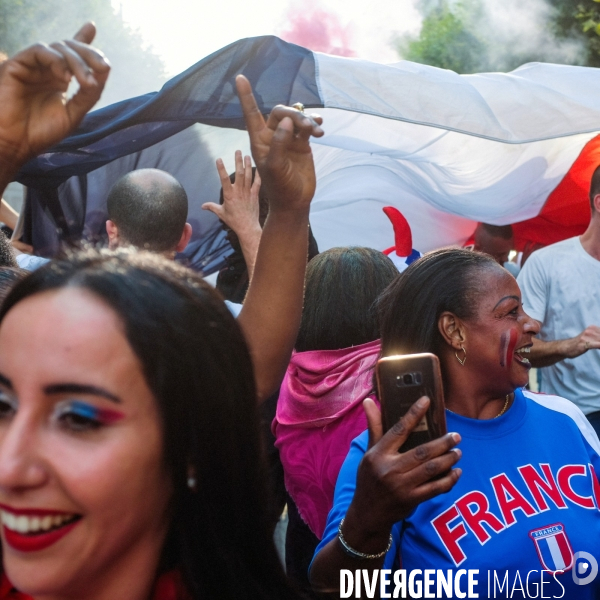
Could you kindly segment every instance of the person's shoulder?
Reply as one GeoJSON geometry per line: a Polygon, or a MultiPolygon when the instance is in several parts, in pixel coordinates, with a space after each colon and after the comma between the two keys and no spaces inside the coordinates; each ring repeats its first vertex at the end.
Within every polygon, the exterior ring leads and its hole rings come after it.
{"type": "Polygon", "coordinates": [[[533,259],[539,261],[543,259],[544,261],[552,260],[560,256],[566,256],[571,255],[579,243],[579,237],[572,237],[547,246],[536,251],[531,254],[529,261],[533,259]]]}
{"type": "Polygon", "coordinates": [[[577,252],[576,244],[580,244],[578,238],[574,237],[550,245],[533,252],[522,267],[517,279],[520,285],[525,285],[530,278],[535,275],[550,278],[557,275],[562,271],[561,266],[561,262],[565,265],[572,264],[573,254],[577,252]]]}
{"type": "Polygon", "coordinates": [[[538,406],[542,408],[562,415],[566,418],[572,421],[586,441],[593,449],[596,453],[600,455],[600,442],[596,433],[592,426],[581,410],[571,401],[562,397],[554,395],[523,390],[523,394],[525,398],[533,402],[538,406]]]}

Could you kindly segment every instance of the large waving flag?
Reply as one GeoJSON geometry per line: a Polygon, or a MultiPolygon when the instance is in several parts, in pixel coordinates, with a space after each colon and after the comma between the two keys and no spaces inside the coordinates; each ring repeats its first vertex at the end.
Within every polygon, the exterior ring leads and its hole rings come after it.
{"type": "Polygon", "coordinates": [[[404,61],[390,65],[320,54],[270,36],[241,40],[207,57],[166,84],[160,92],[134,98],[91,113],[75,134],[25,166],[17,179],[28,187],[25,236],[41,254],[52,255],[61,242],[103,235],[108,188],[123,174],[135,168],[154,167],[168,171],[182,182],[191,201],[189,215],[195,233],[184,258],[207,274],[221,267],[230,249],[214,214],[200,210],[201,203],[218,199],[219,183],[213,160],[221,156],[232,168],[235,149],[250,150],[233,81],[237,73],[244,73],[252,83],[259,107],[266,115],[275,104],[300,102],[324,116],[325,137],[312,141],[319,183],[311,212],[312,228],[321,249],[342,245],[364,245],[383,250],[393,243],[393,231],[381,208],[393,205],[405,215],[412,229],[414,247],[422,251],[466,241],[478,221],[496,224],[516,223],[517,241],[521,247],[529,240],[546,244],[583,232],[591,216],[587,194],[592,171],[600,161],[600,71],[589,68],[531,63],[509,73],[466,75],[404,61]]]}

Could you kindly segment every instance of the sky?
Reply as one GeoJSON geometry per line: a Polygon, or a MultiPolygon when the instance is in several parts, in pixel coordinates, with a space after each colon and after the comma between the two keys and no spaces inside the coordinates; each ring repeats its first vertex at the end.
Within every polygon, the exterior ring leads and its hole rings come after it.
{"type": "Polygon", "coordinates": [[[399,59],[391,43],[396,34],[419,32],[421,18],[414,6],[414,0],[325,0],[318,1],[224,0],[211,2],[194,0],[170,0],[163,2],[143,0],[112,0],[114,7],[121,11],[125,21],[140,32],[143,38],[164,61],[169,76],[174,76],[204,57],[236,40],[248,37],[272,34],[316,50],[385,63],[397,62],[399,59]]]}

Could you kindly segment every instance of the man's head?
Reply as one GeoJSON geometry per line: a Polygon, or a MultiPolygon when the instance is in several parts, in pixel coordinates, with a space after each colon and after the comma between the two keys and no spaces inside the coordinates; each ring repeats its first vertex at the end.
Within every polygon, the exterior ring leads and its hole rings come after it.
{"type": "Polygon", "coordinates": [[[186,221],[188,209],[188,200],[185,190],[177,180],[166,172],[156,169],[140,169],[127,174],[117,181],[110,190],[107,201],[108,220],[106,226],[110,248],[132,245],[138,248],[161,253],[181,252],[187,246],[192,232],[191,226],[186,221]]]}
{"type": "Polygon", "coordinates": [[[598,215],[600,215],[600,165],[595,170],[592,176],[589,195],[591,207],[592,217],[593,218],[598,215]]]}
{"type": "Polygon", "coordinates": [[[511,225],[501,226],[496,226],[484,223],[479,223],[474,234],[474,250],[488,254],[501,265],[508,261],[509,254],[514,246],[513,230],[511,225]]]}

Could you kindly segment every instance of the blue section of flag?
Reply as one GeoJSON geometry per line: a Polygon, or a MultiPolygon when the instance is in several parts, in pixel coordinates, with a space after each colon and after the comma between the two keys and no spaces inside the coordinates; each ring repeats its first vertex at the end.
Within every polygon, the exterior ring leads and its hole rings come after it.
{"type": "MultiPolygon", "coordinates": [[[[58,197],[56,187],[71,177],[84,175],[121,157],[137,153],[197,123],[244,130],[243,114],[235,90],[235,76],[241,72],[250,80],[260,111],[266,114],[277,104],[303,103],[307,107],[323,107],[316,81],[314,56],[310,51],[272,36],[266,36],[238,41],[202,60],[165,84],[160,91],[124,101],[89,114],[75,133],[47,152],[26,164],[18,174],[17,180],[29,187],[24,237],[39,253],[49,256],[56,251],[61,242],[80,239],[86,225],[85,195],[78,203],[58,197]]],[[[221,267],[230,247],[218,225],[205,226],[203,239],[194,238],[184,257],[192,267],[203,268],[207,274],[221,267]]],[[[189,219],[206,224],[211,216],[200,209],[199,203],[190,203],[189,219]]]]}

